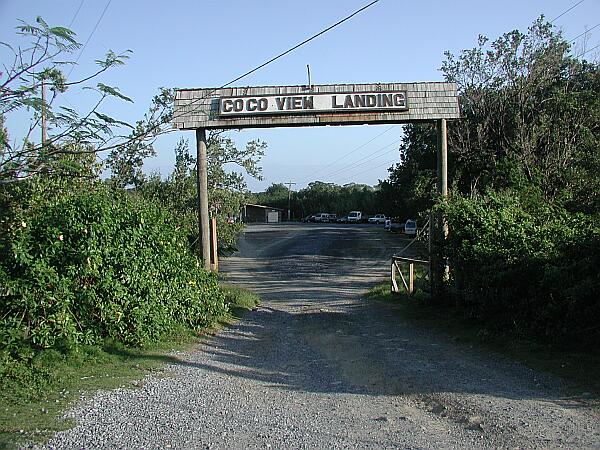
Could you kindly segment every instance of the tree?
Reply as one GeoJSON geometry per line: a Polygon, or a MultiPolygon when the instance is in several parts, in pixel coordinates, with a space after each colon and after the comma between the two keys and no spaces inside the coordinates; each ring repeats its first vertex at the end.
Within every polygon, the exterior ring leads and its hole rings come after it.
{"type": "MultiPolygon", "coordinates": [[[[77,63],[68,58],[80,47],[73,31],[63,27],[50,27],[41,17],[37,17],[35,26],[22,22],[17,28],[18,44],[2,43],[12,55],[0,76],[0,117],[25,109],[34,112],[29,127],[22,141],[9,143],[4,132],[0,152],[0,182],[10,182],[28,178],[42,172],[51,172],[62,155],[92,153],[116,149],[125,144],[138,148],[142,142],[153,141],[158,131],[158,126],[168,122],[170,117],[166,108],[155,111],[155,117],[148,117],[141,126],[133,127],[100,111],[101,104],[109,97],[128,102],[133,100],[119,92],[118,88],[99,82],[94,86],[88,84],[105,71],[123,64],[129,56],[130,50],[119,54],[109,51],[103,59],[95,61],[99,69],[82,79],[69,81],[63,70],[77,63]],[[96,94],[95,103],[91,110],[81,114],[71,107],[53,105],[60,95],[76,85],[96,94]],[[47,137],[36,143],[32,133],[42,124],[42,118],[47,129],[47,137]],[[50,90],[50,99],[45,98],[46,89],[50,90]]],[[[156,97],[160,102],[166,96],[162,93],[156,97]]]]}
{"type": "MultiPolygon", "coordinates": [[[[600,164],[598,133],[600,126],[600,99],[597,94],[600,84],[600,72],[597,65],[576,59],[569,55],[569,44],[541,17],[524,34],[516,30],[504,34],[492,42],[480,35],[476,48],[463,51],[457,56],[448,52],[441,68],[446,80],[457,83],[462,118],[449,125],[449,177],[454,191],[470,195],[478,195],[490,190],[535,188],[541,191],[546,200],[565,203],[570,209],[587,212],[600,211],[600,182],[597,175],[600,164]]],[[[435,165],[435,141],[431,127],[424,125],[411,125],[406,128],[406,135],[401,147],[401,162],[390,170],[390,178],[381,184],[387,202],[394,198],[403,198],[394,208],[425,209],[432,203],[427,201],[428,191],[432,193],[435,165]]]]}
{"type": "Polygon", "coordinates": [[[537,185],[548,199],[571,195],[575,174],[584,175],[590,181],[597,178],[590,169],[596,170],[598,157],[599,100],[597,94],[599,76],[598,67],[570,56],[568,43],[542,17],[534,22],[526,34],[515,30],[503,35],[490,44],[487,38],[480,36],[477,48],[463,51],[457,56],[447,53],[442,69],[446,79],[457,83],[463,120],[452,125],[449,145],[455,161],[453,178],[456,187],[463,192],[482,192],[489,188],[495,189],[524,183],[537,185]]]}
{"type": "MultiPolygon", "coordinates": [[[[224,136],[222,131],[210,132],[207,141],[208,184],[209,209],[211,216],[217,218],[219,248],[223,251],[229,251],[234,247],[237,235],[241,229],[242,223],[229,223],[229,218],[238,216],[247,199],[248,193],[243,173],[232,170],[232,166],[242,168],[245,173],[256,178],[261,178],[260,160],[268,144],[259,140],[248,142],[244,148],[239,149],[231,138],[224,136]]],[[[176,160],[174,170],[165,181],[161,181],[158,175],[151,176],[149,180],[141,185],[141,190],[144,195],[157,199],[166,207],[181,218],[187,228],[192,241],[196,241],[198,227],[197,208],[198,195],[196,185],[196,158],[190,153],[188,140],[181,139],[175,150],[176,160]]]]}

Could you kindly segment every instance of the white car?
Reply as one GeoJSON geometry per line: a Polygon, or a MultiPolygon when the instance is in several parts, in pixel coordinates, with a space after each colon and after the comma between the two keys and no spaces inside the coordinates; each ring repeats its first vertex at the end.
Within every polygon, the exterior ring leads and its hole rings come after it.
{"type": "Polygon", "coordinates": [[[372,223],[381,224],[385,224],[387,218],[386,218],[385,214],[377,214],[374,216],[369,218],[368,221],[368,222],[374,224],[372,223]]]}

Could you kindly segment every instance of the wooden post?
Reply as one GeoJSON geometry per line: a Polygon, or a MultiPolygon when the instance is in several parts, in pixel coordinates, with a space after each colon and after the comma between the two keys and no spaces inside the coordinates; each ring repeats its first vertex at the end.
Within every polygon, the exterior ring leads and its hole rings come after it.
{"type": "Polygon", "coordinates": [[[203,263],[203,267],[207,270],[211,270],[210,249],[209,215],[208,208],[207,164],[207,157],[206,134],[205,129],[200,128],[196,130],[197,158],[197,179],[198,201],[198,214],[201,255],[203,263]]]}
{"type": "MultiPolygon", "coordinates": [[[[431,275],[432,297],[438,297],[441,295],[444,278],[447,278],[448,270],[443,260],[439,258],[443,244],[448,234],[448,226],[441,213],[437,213],[435,218],[434,237],[432,240],[433,246],[433,251],[430,257],[431,263],[431,275]]],[[[437,126],[437,185],[438,193],[444,200],[448,195],[448,168],[447,145],[447,128],[446,119],[439,119],[436,124],[437,126]]]]}
{"type": "MultiPolygon", "coordinates": [[[[447,142],[447,124],[446,119],[440,119],[439,122],[440,150],[439,148],[440,170],[439,176],[440,178],[440,194],[444,199],[448,197],[448,158],[447,151],[448,147],[447,142]]],[[[448,234],[448,225],[446,220],[442,218],[442,236],[444,241],[448,234]]]]}
{"type": "Polygon", "coordinates": [[[211,267],[213,272],[218,273],[219,269],[219,265],[217,247],[217,226],[216,217],[212,217],[210,223],[211,247],[211,267]]]}
{"type": "Polygon", "coordinates": [[[409,282],[408,291],[409,295],[412,295],[414,291],[414,263],[410,262],[409,265],[409,282]]]}

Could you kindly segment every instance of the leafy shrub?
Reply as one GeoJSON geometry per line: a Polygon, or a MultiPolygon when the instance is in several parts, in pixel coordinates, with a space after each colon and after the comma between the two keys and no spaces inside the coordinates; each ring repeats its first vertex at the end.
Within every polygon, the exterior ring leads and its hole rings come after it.
{"type": "Polygon", "coordinates": [[[600,334],[598,325],[600,318],[600,275],[597,269],[600,263],[600,227],[591,216],[569,213],[561,208],[550,205],[534,194],[522,192],[518,194],[509,191],[473,198],[455,196],[443,207],[448,218],[450,233],[445,250],[451,266],[450,293],[454,302],[465,309],[472,316],[483,318],[500,330],[518,330],[552,338],[568,336],[582,340],[595,340],[600,334]]]}
{"type": "Polygon", "coordinates": [[[49,195],[47,202],[39,194],[39,185],[21,185],[16,194],[22,204],[32,199],[28,208],[11,208],[3,215],[0,239],[0,343],[4,351],[17,356],[31,348],[67,348],[82,344],[96,344],[107,338],[129,345],[141,346],[159,339],[174,327],[182,324],[192,328],[204,328],[225,313],[227,308],[216,278],[199,267],[198,259],[188,250],[186,234],[166,211],[149,201],[133,197],[123,192],[115,192],[99,183],[75,189],[57,196],[49,195]]]}

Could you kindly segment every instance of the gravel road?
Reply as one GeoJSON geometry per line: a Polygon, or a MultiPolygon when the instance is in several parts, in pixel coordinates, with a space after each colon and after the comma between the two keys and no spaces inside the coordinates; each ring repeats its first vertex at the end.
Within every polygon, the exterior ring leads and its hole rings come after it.
{"type": "Polygon", "coordinates": [[[101,392],[77,405],[67,415],[76,419],[76,428],[57,434],[45,448],[178,448],[183,449],[206,448],[311,448],[326,449],[353,448],[407,448],[414,449],[447,448],[600,448],[600,415],[579,398],[566,396],[560,381],[494,355],[453,342],[450,337],[404,323],[394,315],[393,306],[365,301],[360,295],[387,275],[389,256],[407,243],[405,238],[382,231],[381,227],[303,224],[293,225],[249,225],[240,244],[240,253],[222,262],[222,269],[231,283],[243,285],[258,293],[264,301],[258,309],[193,350],[175,355],[176,359],[162,375],[149,377],[138,387],[101,392]]]}

